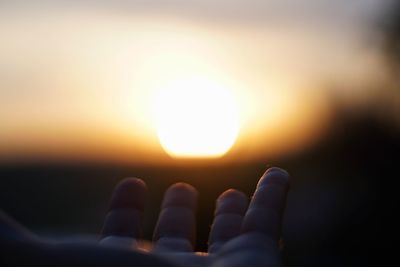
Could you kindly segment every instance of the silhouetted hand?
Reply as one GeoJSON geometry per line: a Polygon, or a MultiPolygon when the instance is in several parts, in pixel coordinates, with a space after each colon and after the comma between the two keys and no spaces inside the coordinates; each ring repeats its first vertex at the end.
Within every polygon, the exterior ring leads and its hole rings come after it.
{"type": "Polygon", "coordinates": [[[102,238],[98,244],[86,239],[76,242],[64,242],[46,241],[37,237],[0,211],[0,266],[135,266],[158,267],[196,266],[235,267],[280,266],[278,243],[280,237],[281,223],[288,187],[289,175],[281,169],[271,168],[263,175],[258,184],[249,206],[247,204],[247,197],[241,192],[231,189],[224,192],[217,200],[214,221],[210,232],[208,253],[199,253],[193,252],[195,236],[195,215],[197,192],[192,186],[182,183],[174,184],[166,191],[158,221],[154,234],[154,244],[152,249],[148,251],[140,250],[137,245],[141,230],[141,218],[143,213],[146,185],[140,179],[126,179],[117,185],[112,198],[109,212],[105,220],[102,238]]]}
{"type": "MultiPolygon", "coordinates": [[[[197,203],[197,192],[195,188],[185,183],[178,183],[173,185],[166,191],[153,238],[153,247],[148,253],[167,260],[171,263],[183,266],[245,266],[280,266],[280,260],[278,244],[280,236],[281,224],[288,188],[289,176],[287,172],[277,168],[270,168],[261,178],[249,205],[246,196],[239,191],[232,189],[228,190],[221,194],[216,203],[215,217],[210,231],[208,253],[197,253],[193,251],[195,239],[195,212],[197,203]]],[[[117,185],[112,198],[109,212],[105,220],[101,243],[102,245],[134,250],[138,248],[138,240],[140,236],[146,186],[142,180],[130,178],[123,181],[117,185]]]]}

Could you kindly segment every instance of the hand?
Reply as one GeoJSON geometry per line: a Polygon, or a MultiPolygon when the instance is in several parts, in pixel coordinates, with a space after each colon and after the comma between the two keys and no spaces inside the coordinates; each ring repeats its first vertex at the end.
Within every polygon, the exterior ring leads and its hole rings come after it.
{"type": "MultiPolygon", "coordinates": [[[[233,189],[228,190],[221,194],[216,203],[215,217],[210,231],[208,253],[197,253],[193,251],[195,239],[195,215],[197,195],[196,189],[186,183],[178,183],[171,186],[165,193],[162,207],[153,237],[154,245],[149,253],[157,257],[161,257],[173,264],[187,266],[280,266],[280,260],[278,244],[280,236],[282,216],[285,204],[288,188],[289,176],[287,172],[277,168],[268,169],[258,183],[256,190],[249,205],[246,196],[242,193],[233,189]]],[[[142,216],[143,215],[146,186],[142,180],[131,178],[123,181],[116,187],[110,205],[110,210],[105,220],[101,241],[102,245],[139,250],[137,241],[140,237],[142,216]]]]}
{"type": "Polygon", "coordinates": [[[277,168],[271,168],[261,178],[248,208],[247,199],[243,193],[231,189],[225,192],[218,198],[214,221],[210,232],[208,253],[193,253],[195,229],[195,212],[197,192],[192,186],[182,183],[171,186],[165,194],[161,212],[154,234],[154,248],[146,253],[137,249],[137,241],[140,235],[146,188],[144,182],[138,179],[126,179],[116,187],[105,222],[100,245],[89,241],[65,242],[46,241],[39,238],[0,211],[0,262],[2,266],[128,266],[168,267],[187,266],[244,267],[253,266],[281,266],[278,248],[282,216],[288,189],[288,173],[277,168]]]}

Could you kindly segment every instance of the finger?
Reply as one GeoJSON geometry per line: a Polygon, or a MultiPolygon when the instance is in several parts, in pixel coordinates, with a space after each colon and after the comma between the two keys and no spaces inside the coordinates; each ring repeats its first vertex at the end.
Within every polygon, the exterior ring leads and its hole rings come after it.
{"type": "Polygon", "coordinates": [[[154,240],[156,243],[155,251],[178,251],[180,252],[193,251],[193,246],[195,238],[195,211],[197,203],[197,192],[195,188],[190,185],[183,183],[178,183],[171,186],[165,193],[162,207],[154,234],[154,240]]]}
{"type": "Polygon", "coordinates": [[[134,178],[127,178],[118,184],[115,189],[112,197],[108,214],[106,216],[101,236],[102,236],[101,244],[108,244],[112,245],[117,244],[131,247],[136,245],[135,238],[139,238],[141,233],[141,225],[144,207],[145,197],[147,189],[145,184],[142,180],[134,178]]]}
{"type": "Polygon", "coordinates": [[[217,201],[214,220],[211,229],[209,239],[209,247],[208,251],[215,254],[224,243],[238,235],[240,232],[240,228],[242,223],[243,217],[247,208],[248,201],[246,196],[242,192],[232,189],[230,189],[221,194],[217,201]]]}
{"type": "Polygon", "coordinates": [[[280,235],[282,216],[285,205],[287,193],[289,185],[289,174],[284,170],[277,168],[270,168],[263,175],[258,184],[248,209],[243,220],[242,229],[242,233],[253,232],[260,232],[266,235],[277,243],[280,235]]]}

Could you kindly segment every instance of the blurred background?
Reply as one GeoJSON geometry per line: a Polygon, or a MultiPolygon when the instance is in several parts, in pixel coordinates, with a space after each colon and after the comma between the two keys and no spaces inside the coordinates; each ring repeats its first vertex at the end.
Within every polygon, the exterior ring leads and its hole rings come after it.
{"type": "Polygon", "coordinates": [[[198,236],[198,249],[204,251],[216,197],[231,186],[251,195],[258,179],[269,165],[287,168],[293,177],[284,226],[284,258],[287,266],[351,266],[364,264],[366,247],[379,236],[378,230],[371,230],[371,218],[377,219],[378,200],[384,193],[388,178],[396,177],[400,139],[400,2],[395,0],[301,0],[237,1],[217,0],[187,1],[175,0],[59,1],[0,1],[0,208],[40,235],[56,237],[99,233],[113,186],[124,177],[141,177],[149,186],[144,235],[150,239],[164,189],[174,182],[184,181],[196,186],[200,193],[198,236]]]}

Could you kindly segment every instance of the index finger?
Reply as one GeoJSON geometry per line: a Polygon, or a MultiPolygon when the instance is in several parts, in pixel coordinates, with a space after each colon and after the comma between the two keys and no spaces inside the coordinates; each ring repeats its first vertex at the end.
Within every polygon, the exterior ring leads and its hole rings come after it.
{"type": "Polygon", "coordinates": [[[264,174],[259,181],[256,189],[251,201],[248,209],[243,220],[241,231],[242,233],[253,232],[261,232],[277,242],[280,236],[282,219],[284,209],[286,202],[287,193],[289,188],[289,174],[285,171],[279,168],[269,168],[264,174]]]}

